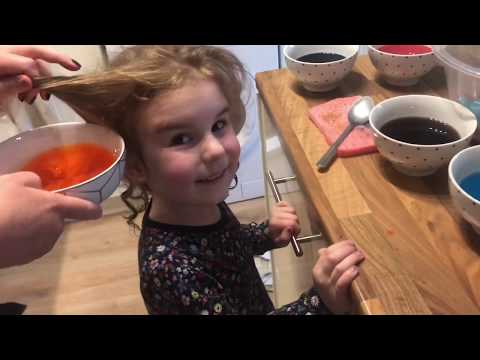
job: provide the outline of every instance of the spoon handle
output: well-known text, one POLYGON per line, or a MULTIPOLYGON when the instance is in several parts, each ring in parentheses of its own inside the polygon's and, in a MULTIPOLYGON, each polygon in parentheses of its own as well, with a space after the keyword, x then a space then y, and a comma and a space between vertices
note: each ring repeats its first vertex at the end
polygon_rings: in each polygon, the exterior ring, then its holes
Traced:
POLYGON ((350 122, 347 127, 338 138, 335 142, 330 148, 317 163, 317 166, 320 171, 324 171, 328 169, 332 163, 336 156, 337 149, 347 137, 354 128, 356 126, 350 122))

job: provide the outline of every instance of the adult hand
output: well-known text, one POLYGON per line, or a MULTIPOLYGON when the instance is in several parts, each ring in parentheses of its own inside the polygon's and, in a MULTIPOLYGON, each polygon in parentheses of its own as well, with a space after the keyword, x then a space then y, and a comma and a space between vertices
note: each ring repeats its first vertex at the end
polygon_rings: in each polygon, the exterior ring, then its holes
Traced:
MULTIPOLYGON (((50 76, 46 62, 59 64, 69 70, 75 71, 81 68, 80 64, 66 55, 45 47, 29 46, 14 46, 12 47, 0 47, 0 107, 5 104, 6 100, 10 97, 18 94, 19 99, 32 104, 40 91, 32 89, 32 78, 40 76, 50 76)), ((41 96, 44 100, 48 100, 49 95, 41 91, 41 96)))
POLYGON ((0 268, 28 263, 44 255, 50 251, 63 231, 65 219, 87 220, 100 218, 102 214, 101 207, 91 202, 81 199, 47 191, 41 189, 41 180, 36 174, 29 172, 19 172, 12 174, 0 176, 0 268))

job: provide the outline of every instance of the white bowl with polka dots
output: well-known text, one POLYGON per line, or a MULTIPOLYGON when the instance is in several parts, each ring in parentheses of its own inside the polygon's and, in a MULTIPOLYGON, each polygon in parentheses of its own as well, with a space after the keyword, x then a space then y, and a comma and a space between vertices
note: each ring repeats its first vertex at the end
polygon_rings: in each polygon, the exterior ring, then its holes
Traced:
MULTIPOLYGON (((401 55, 384 52, 378 49, 385 45, 368 45, 368 52, 371 62, 387 83, 391 84, 391 85, 403 87, 415 85, 420 79, 422 77, 431 71, 437 64, 433 49, 430 53, 414 55, 401 55)), ((432 48, 428 45, 424 45, 426 46, 432 48)))
POLYGON ((283 51, 286 63, 288 68, 305 89, 312 92, 323 92, 330 91, 338 87, 341 82, 352 70, 358 54, 359 49, 359 45, 286 45, 283 51), (343 55, 345 58, 341 60, 323 63, 313 63, 298 61, 297 59, 305 55, 314 53, 326 53, 343 55))
POLYGON ((115 160, 109 167, 99 174, 81 183, 65 188, 54 191, 55 192, 86 199, 98 204, 109 198, 119 185, 124 174, 125 160, 125 144, 121 136, 106 127, 78 122, 65 122, 44 126, 20 133, 0 143, 0 175, 12 173, 20 170, 30 161, 39 155, 45 152, 61 146, 87 143, 100 146, 110 151, 114 156, 115 160))
POLYGON ((424 176, 431 175, 442 166, 448 163, 455 154, 469 146, 471 140, 477 128, 477 120, 475 116, 468 108, 454 101, 440 97, 425 95, 405 95, 388 99, 376 105, 370 113, 369 123, 374 135, 376 145, 380 154, 392 163, 393 167, 402 173, 411 176, 424 176), (396 140, 383 134, 380 130, 389 121, 407 117, 422 117, 434 119, 451 126, 458 132, 460 139, 446 144, 428 145, 412 144, 396 140))
POLYGON ((480 172, 480 145, 476 145, 463 150, 455 155, 450 162, 448 170, 450 195, 454 205, 457 210, 467 222, 471 224, 476 232, 480 235, 480 201, 473 197, 462 188, 459 183, 468 176, 480 172))

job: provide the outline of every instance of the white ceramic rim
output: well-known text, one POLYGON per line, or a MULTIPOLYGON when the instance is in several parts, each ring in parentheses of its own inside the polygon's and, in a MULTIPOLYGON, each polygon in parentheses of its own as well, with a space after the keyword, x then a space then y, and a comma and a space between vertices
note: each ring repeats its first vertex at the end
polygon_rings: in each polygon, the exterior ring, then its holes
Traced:
POLYGON ((107 130, 111 132, 120 138, 121 142, 121 150, 116 160, 106 169, 94 177, 77 184, 67 187, 59 189, 52 191, 54 193, 70 190, 89 183, 95 180, 103 175, 109 171, 118 164, 122 158, 124 154, 125 150, 125 143, 123 138, 118 134, 112 130, 110 128, 95 124, 76 122, 65 122, 63 123, 59 123, 46 125, 42 126, 16 134, 14 137, 20 137, 24 134, 32 132, 40 129, 56 127, 69 126, 82 126, 86 125, 91 126, 97 126, 107 130))
MULTIPOLYGON (((355 52, 350 56, 340 60, 328 62, 319 63, 315 63, 298 61, 298 60, 291 57, 287 54, 287 50, 288 50, 290 46, 296 46, 294 45, 286 45, 283 50, 283 54, 286 58, 295 63, 309 65, 317 65, 336 64, 342 62, 344 62, 352 58, 358 54, 360 45, 351 45, 355 47, 355 52)), ((330 45, 326 45, 324 46, 328 46, 330 45)))
POLYGON ((387 139, 397 144, 422 148, 433 148, 460 143, 469 137, 473 136, 478 126, 478 121, 476 124, 475 128, 468 134, 460 139, 449 143, 429 145, 415 144, 405 142, 394 139, 386 135, 377 128, 373 123, 371 119, 374 112, 377 109, 382 105, 390 102, 397 101, 402 98, 411 97, 435 98, 436 99, 447 102, 452 103, 455 105, 460 106, 466 109, 471 115, 473 119, 477 119, 476 118, 475 114, 469 109, 465 106, 459 103, 452 100, 437 96, 425 95, 414 94, 410 95, 405 95, 393 97, 385 100, 381 102, 374 106, 370 113, 369 118, 369 123, 370 127, 387 139))
POLYGON ((474 198, 466 192, 463 189, 458 183, 456 179, 453 175, 452 169, 453 167, 454 162, 463 154, 469 151, 472 151, 478 148, 480 148, 480 145, 475 145, 462 150, 462 151, 458 152, 450 161, 448 168, 448 174, 449 178, 452 182, 455 188, 468 198, 470 200, 475 203, 475 204, 480 205, 480 201, 474 198))
POLYGON ((420 44, 420 45, 429 47, 431 50, 430 52, 421 54, 403 55, 390 53, 382 51, 381 51, 374 46, 380 46, 378 45, 367 45, 369 49, 371 49, 375 52, 385 55, 390 56, 401 58, 406 58, 404 57, 411 58, 422 56, 426 56, 433 55, 434 53, 434 51, 432 45, 426 45, 420 44))

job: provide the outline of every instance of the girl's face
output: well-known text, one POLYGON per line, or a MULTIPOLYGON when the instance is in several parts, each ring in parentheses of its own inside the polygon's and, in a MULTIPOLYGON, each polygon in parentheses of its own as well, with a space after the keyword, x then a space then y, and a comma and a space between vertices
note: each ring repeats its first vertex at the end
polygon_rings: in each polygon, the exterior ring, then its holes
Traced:
POLYGON ((240 152, 240 146, 233 128, 227 101, 215 82, 208 80, 199 80, 164 95, 155 97, 142 108, 139 113, 138 135, 140 140, 145 166, 143 173, 154 198, 164 202, 186 206, 200 206, 216 204, 224 200, 228 195, 228 189, 237 170, 240 152))

